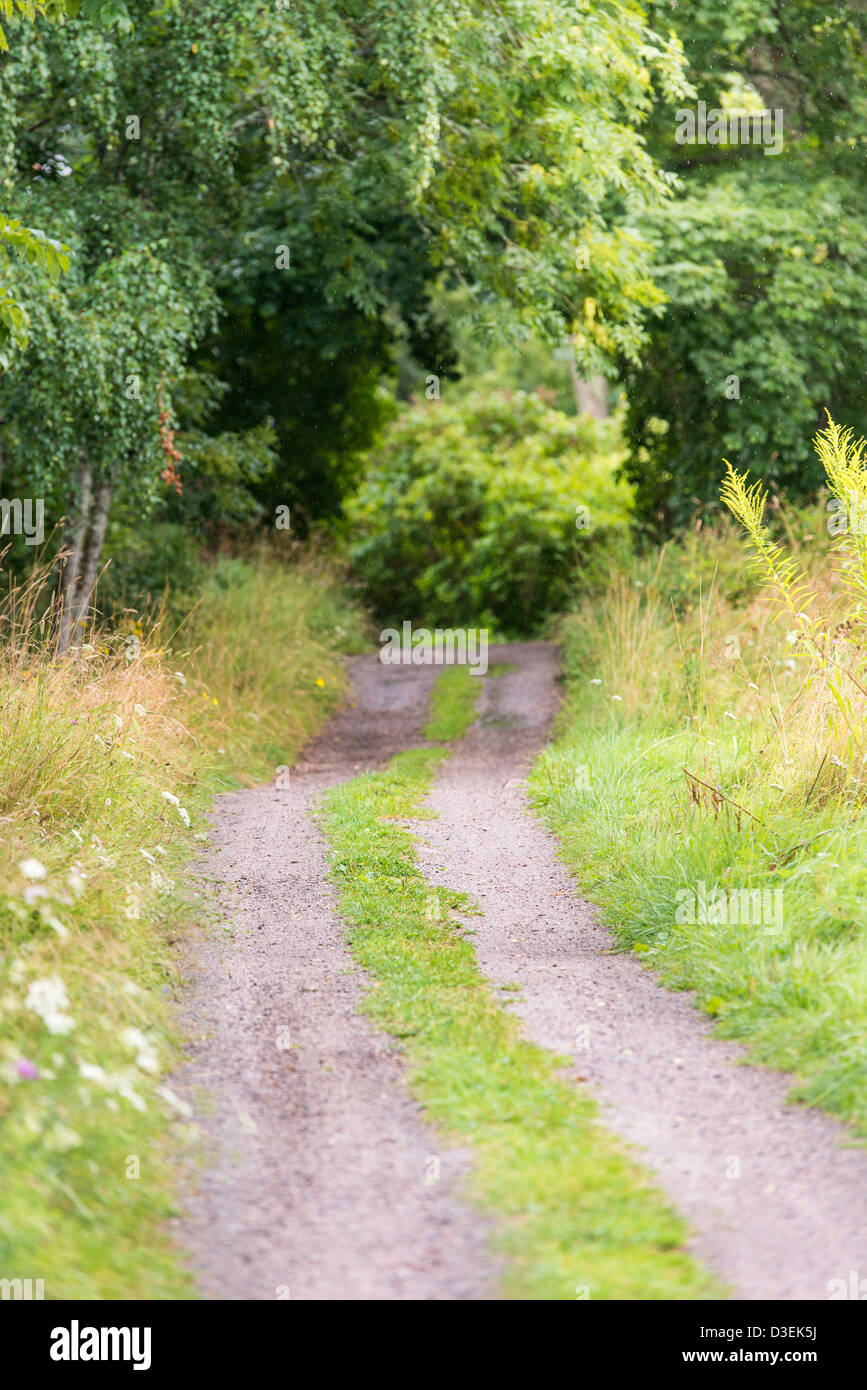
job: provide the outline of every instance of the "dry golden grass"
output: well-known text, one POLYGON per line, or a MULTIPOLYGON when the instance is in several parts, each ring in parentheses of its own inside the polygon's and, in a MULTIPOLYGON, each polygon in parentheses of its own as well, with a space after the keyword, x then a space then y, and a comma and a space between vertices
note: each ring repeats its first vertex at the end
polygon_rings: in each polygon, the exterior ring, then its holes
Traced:
POLYGON ((39 610, 39 577, 8 595, 0 615, 0 1161, 0 1275, 44 1279, 46 1297, 178 1297, 190 1291, 162 1227, 171 1209, 172 1173, 166 1158, 167 1119, 179 1107, 160 1079, 174 1057, 162 993, 172 991, 177 966, 171 945, 197 911, 185 886, 185 866, 206 836, 205 812, 215 788, 273 775, 276 765, 288 762, 338 700, 344 681, 340 653, 358 643, 364 626, 324 564, 284 566, 262 559, 220 562, 196 612, 177 634, 156 629, 109 633, 92 628, 83 642, 61 658, 53 655, 39 610))

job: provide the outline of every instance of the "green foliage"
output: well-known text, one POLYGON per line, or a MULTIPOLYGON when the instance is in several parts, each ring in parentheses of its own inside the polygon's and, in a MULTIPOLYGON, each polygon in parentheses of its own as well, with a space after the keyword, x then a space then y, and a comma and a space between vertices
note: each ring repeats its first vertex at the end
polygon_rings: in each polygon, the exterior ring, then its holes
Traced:
POLYGON ((666 532, 685 523, 696 510, 715 509, 720 456, 760 477, 773 489, 801 499, 814 495, 823 478, 808 443, 826 408, 867 430, 862 383, 867 357, 867 273, 864 154, 867 143, 867 14, 853 6, 831 9, 815 0, 789 6, 747 0, 725 7, 702 0, 698 3, 651 6, 650 23, 674 22, 683 40, 695 96, 711 107, 781 109, 784 135, 782 153, 769 156, 756 144, 676 144, 675 109, 696 102, 660 104, 648 125, 649 150, 682 178, 682 195, 639 222, 654 247, 655 278, 669 301, 652 332, 640 367, 623 362, 628 395, 629 477, 635 486, 637 512, 655 532, 666 532))
POLYGON ((7 252, 11 249, 56 279, 69 266, 68 248, 37 230, 24 227, 18 219, 10 219, 0 212, 0 323, 0 372, 8 367, 15 349, 23 348, 27 343, 29 324, 28 314, 9 286, 10 271, 7 252))
POLYGON ((396 421, 372 459, 361 490, 347 503, 349 554, 377 611, 386 619, 420 618, 441 625, 487 624, 503 631, 525 632, 538 628, 549 612, 565 603, 576 588, 594 581, 610 560, 612 548, 624 547, 630 508, 629 489, 613 477, 618 460, 615 423, 571 418, 549 408, 537 396, 521 393, 470 396, 453 405, 433 401, 414 407, 396 421))
MULTIPOLYGON (((351 0, 299 0, 285 6, 215 0, 155 6, 148 0, 91 0, 47 7, 62 27, 8 18, 9 51, 0 61, 0 170, 11 218, 47 228, 28 237, 26 254, 74 255, 74 284, 59 293, 25 273, 4 302, 6 330, 22 343, 28 312, 44 341, 20 365, 36 382, 33 407, 18 386, 1 403, 18 474, 33 461, 42 487, 58 482, 57 511, 72 511, 74 437, 87 431, 113 461, 94 458, 95 471, 118 471, 115 504, 154 513, 160 503, 154 386, 161 383, 169 424, 184 425, 172 388, 187 355, 196 354, 197 369, 229 387, 200 429, 223 436, 223 457, 253 430, 274 429, 268 448, 234 467, 236 524, 288 504, 300 521, 335 513, 389 407, 382 389, 396 343, 404 342, 429 371, 448 376, 454 356, 430 308, 429 288, 439 278, 467 286, 467 312, 485 332, 575 339, 580 360, 593 371, 617 352, 634 361, 647 306, 658 301, 635 219, 666 196, 669 183, 648 155, 639 131, 658 89, 674 97, 681 87, 679 46, 650 31, 630 0, 590 5, 513 0, 492 9, 485 0, 445 0, 433 22, 423 1, 366 7, 351 0), (138 417, 123 402, 125 369, 148 377, 138 417), (32 426, 49 403, 52 458, 42 464, 32 426), (72 371, 68 411, 50 379, 72 371), (576 270, 576 250, 587 246, 590 265, 576 270)), ((208 448, 199 440, 195 469, 208 448)))
POLYGON ((56 515, 62 511, 83 449, 98 472, 116 478, 144 511, 158 496, 160 473, 166 466, 159 414, 171 405, 172 380, 180 372, 189 342, 208 320, 202 316, 214 310, 206 286, 192 262, 185 267, 176 251, 172 258, 165 242, 139 245, 99 261, 90 275, 81 273, 87 261, 79 252, 71 272, 47 292, 32 276, 24 286, 25 296, 32 291, 31 317, 39 324, 29 351, 18 359, 3 379, 0 395, 12 423, 10 447, 24 456, 30 488, 58 502, 56 515))
MULTIPOLYGON (((28 314, 6 282, 9 274, 8 253, 11 249, 55 277, 69 266, 67 249, 38 230, 23 226, 19 219, 11 219, 0 210, 0 372, 7 368, 15 350, 26 346, 29 326, 28 314)), ((17 12, 25 21, 35 22, 38 16, 58 21, 78 10, 80 0, 0 0, 0 17, 10 20, 17 12)), ((0 54, 9 50, 6 35, 0 25, 0 54)))
POLYGON ((720 456, 728 457, 736 467, 750 469, 776 489, 799 498, 815 494, 823 478, 809 441, 824 406, 853 420, 858 431, 867 431, 862 375, 852 364, 867 362, 867 248, 859 191, 839 179, 818 179, 805 186, 795 177, 782 178, 769 158, 756 170, 719 174, 713 182, 668 208, 658 219, 659 281, 671 300, 640 371, 627 371, 627 436, 633 448, 627 472, 636 489, 637 508, 658 530, 684 524, 696 509, 715 507, 720 456))
MULTIPOLYGON (((219 277, 222 322, 203 363, 225 383, 225 394, 210 426, 239 435, 265 420, 274 433, 274 447, 268 463, 250 483, 248 494, 260 514, 273 521, 276 507, 291 506, 294 531, 304 533, 312 520, 339 513, 342 497, 358 482, 360 456, 394 412, 393 401, 380 384, 391 369, 392 331, 381 317, 368 317, 354 305, 326 298, 311 242, 310 260, 297 250, 291 269, 274 271, 274 247, 288 235, 276 227, 240 238, 219 277)), ((390 294, 403 319, 411 320, 425 295, 425 257, 417 235, 409 228, 412 240, 406 254, 390 257, 390 294)), ((436 344, 437 366, 449 355, 446 346, 436 344)), ((238 526, 245 518, 240 510, 227 521, 238 526)))

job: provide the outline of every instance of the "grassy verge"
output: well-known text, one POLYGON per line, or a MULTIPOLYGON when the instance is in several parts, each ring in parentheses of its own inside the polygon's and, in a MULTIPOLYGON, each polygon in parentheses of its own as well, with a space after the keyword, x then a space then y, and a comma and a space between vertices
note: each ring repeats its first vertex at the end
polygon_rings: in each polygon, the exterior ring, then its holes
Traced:
MULTIPOLYGON (((540 758, 533 779, 534 793, 584 894, 596 902, 619 939, 637 951, 675 988, 692 988, 723 1036, 747 1042, 752 1059, 795 1073, 794 1098, 825 1108, 867 1134, 867 942, 862 908, 867 890, 867 818, 859 788, 861 775, 837 742, 829 704, 791 620, 781 623, 775 597, 742 586, 743 547, 729 532, 703 537, 707 555, 734 583, 705 585, 702 600, 673 612, 657 566, 617 579, 604 601, 571 616, 563 627, 568 693, 555 745, 540 758)), ((841 589, 818 527, 808 517, 792 540, 806 558, 830 634, 841 589)))
POLYGON ((171 943, 191 919, 180 873, 206 837, 203 816, 215 789, 240 779, 271 775, 310 735, 338 700, 344 681, 339 653, 358 640, 363 625, 325 569, 280 567, 264 562, 219 564, 195 614, 170 643, 159 635, 91 633, 91 641, 60 662, 50 659, 21 615, 27 600, 16 594, 0 616, 0 1164, 0 1278, 43 1279, 45 1298, 177 1298, 192 1292, 163 1233, 174 1191, 168 1139, 169 1120, 184 1107, 160 1079, 176 1058, 166 1008, 177 969, 171 943))
MULTIPOLYGON (((375 1023, 403 1040, 409 1064, 411 1088, 445 1138, 471 1144, 474 1159, 472 1189, 477 1202, 497 1217, 508 1262, 505 1291, 512 1298, 691 1299, 715 1296, 711 1282, 683 1251, 684 1227, 646 1177, 598 1126, 595 1103, 557 1075, 565 1061, 524 1040, 516 1023, 500 1008, 479 970, 474 950, 451 913, 470 907, 463 895, 429 886, 416 866, 413 837, 400 821, 423 815, 422 800, 448 748, 428 748, 401 753, 379 774, 367 774, 329 792, 322 814, 343 914, 352 925, 349 937, 354 956, 376 981, 366 1006, 375 1023)), ((449 671, 438 682, 429 734, 447 727, 456 738, 474 718, 470 696, 481 680, 449 671)))

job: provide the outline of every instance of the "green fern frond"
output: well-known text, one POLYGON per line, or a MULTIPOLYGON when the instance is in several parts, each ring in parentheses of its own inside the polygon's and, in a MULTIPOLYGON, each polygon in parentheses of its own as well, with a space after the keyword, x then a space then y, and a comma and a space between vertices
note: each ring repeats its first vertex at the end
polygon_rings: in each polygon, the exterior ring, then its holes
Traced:
POLYGON ((816 436, 815 447, 825 472, 830 492, 837 501, 842 527, 837 546, 844 556, 842 571, 844 580, 862 599, 867 593, 867 442, 862 437, 856 440, 852 430, 839 427, 828 413, 828 425, 816 436))
POLYGON ((766 581, 776 589, 802 634, 808 639, 812 637, 810 619, 805 611, 815 596, 796 560, 786 554, 781 544, 773 540, 764 519, 767 495, 759 480, 749 486, 748 475, 736 472, 728 461, 724 460, 727 471, 721 486, 721 495, 723 502, 745 529, 753 546, 757 561, 766 574, 766 581))

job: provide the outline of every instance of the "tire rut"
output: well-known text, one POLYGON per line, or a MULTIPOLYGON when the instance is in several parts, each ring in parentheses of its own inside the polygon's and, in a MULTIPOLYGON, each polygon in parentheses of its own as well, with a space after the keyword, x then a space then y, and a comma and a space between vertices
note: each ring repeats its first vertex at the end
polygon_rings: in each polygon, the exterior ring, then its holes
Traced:
POLYGON ((224 928, 208 926, 189 943, 180 1011, 189 1060, 171 1084, 190 1103, 201 1142, 174 1235, 193 1267, 201 1295, 210 1299, 428 1300, 488 1298, 495 1286, 498 1264, 488 1251, 489 1226, 456 1195, 469 1158, 435 1139, 406 1089, 400 1052, 394 1040, 374 1030, 357 1009, 371 983, 351 959, 326 872, 325 845, 310 812, 327 787, 381 765, 394 753, 423 742, 419 734, 436 671, 384 666, 373 656, 351 662, 354 702, 333 718, 290 777, 288 788, 267 787, 223 795, 216 808, 212 851, 202 871, 216 881, 224 928), (439 1160, 439 1180, 428 1182, 433 1155, 439 1160))

